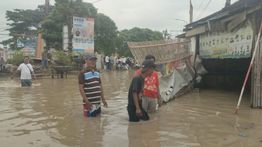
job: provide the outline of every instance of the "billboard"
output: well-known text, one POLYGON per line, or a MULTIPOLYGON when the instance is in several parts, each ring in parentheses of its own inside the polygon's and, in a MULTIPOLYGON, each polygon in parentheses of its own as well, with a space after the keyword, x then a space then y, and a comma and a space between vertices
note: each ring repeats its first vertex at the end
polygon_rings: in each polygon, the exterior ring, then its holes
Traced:
POLYGON ((73 52, 82 53, 94 53, 94 20, 95 19, 91 18, 73 17, 73 27, 72 31, 73 37, 72 42, 73 48, 73 52))
POLYGON ((32 37, 23 39, 18 39, 17 42, 17 47, 22 48, 22 50, 25 56, 32 56, 34 57, 36 52, 37 44, 38 37, 34 36, 36 37, 32 37))
POLYGON ((64 25, 63 28, 63 49, 64 51, 68 51, 68 29, 67 25, 64 25))
POLYGON ((221 59, 230 58, 247 58, 251 57, 251 52, 253 37, 253 31, 250 25, 247 25, 234 32, 211 32, 200 35, 200 57, 208 59, 209 58, 217 58, 221 59))

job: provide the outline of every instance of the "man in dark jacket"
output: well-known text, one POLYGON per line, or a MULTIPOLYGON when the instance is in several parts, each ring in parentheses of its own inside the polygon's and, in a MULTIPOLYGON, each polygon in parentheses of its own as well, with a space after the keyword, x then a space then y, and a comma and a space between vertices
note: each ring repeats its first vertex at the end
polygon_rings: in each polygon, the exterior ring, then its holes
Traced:
POLYGON ((149 120, 149 117, 142 107, 142 101, 141 99, 143 92, 144 81, 145 77, 151 76, 154 70, 155 66, 154 62, 151 60, 145 60, 142 64, 141 74, 137 75, 133 78, 129 88, 128 97, 128 104, 127 108, 130 122, 137 122, 141 119, 142 120, 149 120))

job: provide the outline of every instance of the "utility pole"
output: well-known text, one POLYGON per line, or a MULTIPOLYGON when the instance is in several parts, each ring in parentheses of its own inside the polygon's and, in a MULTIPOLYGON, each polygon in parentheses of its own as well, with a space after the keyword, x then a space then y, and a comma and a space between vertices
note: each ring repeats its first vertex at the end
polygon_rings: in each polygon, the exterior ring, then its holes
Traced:
POLYGON ((225 7, 227 7, 231 5, 231 0, 226 0, 225 7))
MULTIPOLYGON (((45 5, 44 9, 45 17, 47 17, 49 13, 50 7, 50 5, 49 0, 45 0, 45 5)), ((49 42, 47 39, 46 41, 45 54, 50 48, 49 42)))
POLYGON ((45 4, 44 11, 46 16, 47 16, 49 12, 50 2, 49 1, 51 0, 45 0, 45 4))
POLYGON ((189 23, 192 23, 193 19, 193 6, 191 0, 190 1, 190 7, 189 12, 190 18, 189 19, 189 23))
MULTIPOLYGON (((67 16, 67 20, 68 32, 68 51, 70 56, 72 55, 73 43, 72 44, 73 38, 72 30, 73 28, 73 10, 69 15, 71 16, 67 16)), ((75 0, 70 0, 70 6, 73 7, 75 0)))
POLYGON ((73 16, 71 15, 72 16, 68 16, 67 20, 68 32, 68 51, 70 55, 72 53, 73 45, 72 40, 73 42, 73 36, 72 32, 73 26, 73 16))
MULTIPOLYGON (((42 54, 43 67, 44 69, 48 68, 48 53, 50 49, 50 45, 48 40, 46 40, 46 47, 45 45, 44 50, 42 54)), ((44 9, 45 17, 47 17, 50 11, 50 0, 45 0, 45 4, 44 9)), ((39 35, 37 36, 42 38, 42 34, 37 34, 39 35)), ((38 39, 38 44, 41 40, 39 41, 38 39)), ((43 47, 39 45, 37 45, 40 47, 43 47)))

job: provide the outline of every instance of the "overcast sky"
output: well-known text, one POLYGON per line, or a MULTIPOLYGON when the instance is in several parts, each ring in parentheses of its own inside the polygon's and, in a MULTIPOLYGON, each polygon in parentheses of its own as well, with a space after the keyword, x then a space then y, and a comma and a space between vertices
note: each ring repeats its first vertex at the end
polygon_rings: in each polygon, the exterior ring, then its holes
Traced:
MULTIPOLYGON (((116 24, 119 30, 125 29, 129 29, 134 27, 149 28, 149 29, 161 31, 166 29, 176 35, 182 30, 184 25, 189 21, 189 0, 82 0, 88 2, 94 2, 93 5, 97 8, 99 13, 103 13, 111 18, 116 24)), ((8 10, 19 9, 35 9, 40 4, 44 4, 45 0, 0 0, 0 41, 8 37, 1 34, 9 32, 2 31, 7 28, 5 16, 5 12, 8 10)), ((226 0, 192 0, 193 7, 194 13, 194 21, 206 16, 219 10, 223 8, 226 0)), ((232 4, 238 0, 231 0, 232 4)), ((54 0, 50 0, 53 5, 54 0)))

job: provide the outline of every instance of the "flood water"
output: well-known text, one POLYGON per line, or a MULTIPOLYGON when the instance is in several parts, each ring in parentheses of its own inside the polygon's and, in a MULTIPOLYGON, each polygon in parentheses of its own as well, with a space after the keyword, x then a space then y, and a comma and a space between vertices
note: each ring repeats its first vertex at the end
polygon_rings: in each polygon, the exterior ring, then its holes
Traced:
POLYGON ((126 109, 127 101, 127 93, 130 81, 133 73, 128 71, 123 71, 119 72, 106 72, 102 73, 102 79, 104 91, 109 107, 102 109, 102 116, 94 118, 83 118, 81 97, 78 89, 77 76, 71 76, 66 79, 51 79, 47 78, 34 81, 33 87, 27 88, 21 88, 18 80, 12 80, 5 78, 0 78, 0 146, 3 147, 223 147, 262 147, 262 111, 258 109, 250 109, 249 104, 249 99, 244 97, 238 115, 233 114, 239 93, 214 90, 200 90, 200 92, 193 92, 178 98, 162 106, 156 114, 150 114, 152 120, 145 122, 133 123, 129 123, 126 109))

